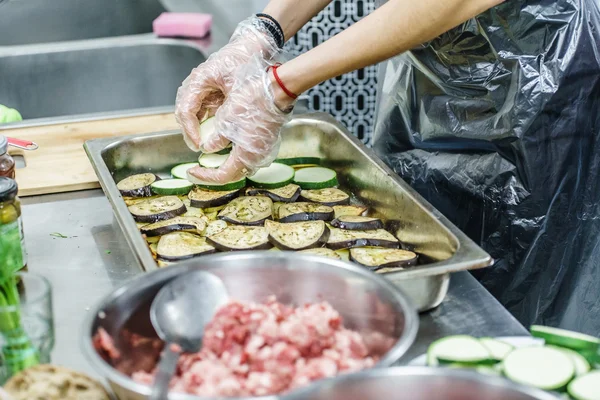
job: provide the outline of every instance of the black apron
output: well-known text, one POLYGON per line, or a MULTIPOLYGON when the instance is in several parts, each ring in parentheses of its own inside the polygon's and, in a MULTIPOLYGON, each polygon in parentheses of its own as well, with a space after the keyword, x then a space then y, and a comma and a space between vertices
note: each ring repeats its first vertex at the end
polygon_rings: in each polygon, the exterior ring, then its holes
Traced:
POLYGON ((600 331, 600 7, 596 0, 509 0, 416 49, 386 61, 380 67, 377 117, 373 140, 375 150, 396 172, 496 259, 495 266, 474 273, 478 278, 523 324, 540 323, 574 329, 597 335, 600 331))

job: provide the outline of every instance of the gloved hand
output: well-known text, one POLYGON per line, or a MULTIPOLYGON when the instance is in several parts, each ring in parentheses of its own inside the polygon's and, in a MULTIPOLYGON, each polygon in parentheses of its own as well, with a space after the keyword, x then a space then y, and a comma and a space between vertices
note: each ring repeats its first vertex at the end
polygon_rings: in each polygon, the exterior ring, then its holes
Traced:
POLYGON ((190 75, 186 78, 177 92, 175 116, 178 123, 182 127, 185 143, 194 151, 202 151, 199 134, 199 120, 207 115, 212 116, 221 105, 229 93, 233 85, 238 68, 248 62, 252 56, 256 55, 263 59, 267 60, 274 56, 279 50, 275 41, 269 32, 258 22, 256 17, 252 17, 239 24, 227 45, 212 55, 203 63, 193 70, 190 75))
MULTIPOLYGON (((270 67, 264 59, 256 55, 243 67, 238 70, 238 78, 224 103, 217 111, 215 117, 215 135, 202 145, 207 152, 216 152, 226 147, 229 142, 233 142, 233 148, 227 160, 217 169, 209 169, 198 167, 189 170, 190 174, 201 181, 209 183, 225 183, 237 180, 255 173, 258 168, 268 166, 275 158, 279 148, 281 127, 289 118, 291 114, 282 111, 275 103, 273 88, 275 84, 266 68, 270 67)), ((294 102, 290 101, 287 105, 292 106, 294 102)))

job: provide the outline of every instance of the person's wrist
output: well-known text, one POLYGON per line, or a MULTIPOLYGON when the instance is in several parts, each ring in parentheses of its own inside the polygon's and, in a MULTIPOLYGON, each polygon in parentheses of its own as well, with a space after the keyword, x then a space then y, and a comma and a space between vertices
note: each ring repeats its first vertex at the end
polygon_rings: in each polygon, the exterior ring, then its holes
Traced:
POLYGON ((272 68, 269 68, 268 73, 271 88, 273 95, 273 100, 275 105, 283 112, 290 112, 296 100, 288 95, 279 84, 276 79, 272 68))

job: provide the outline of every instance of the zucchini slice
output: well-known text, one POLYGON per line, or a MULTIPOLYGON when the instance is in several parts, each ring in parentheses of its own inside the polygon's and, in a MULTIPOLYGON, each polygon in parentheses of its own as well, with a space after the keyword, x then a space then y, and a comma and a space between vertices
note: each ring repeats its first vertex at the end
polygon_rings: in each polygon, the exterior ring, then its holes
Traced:
POLYGON ((357 216, 350 216, 342 216, 335 219, 331 223, 331 225, 337 228, 343 229, 354 230, 370 230, 383 229, 384 225, 382 221, 378 218, 373 217, 357 216))
POLYGON ((269 234, 265 227, 257 226, 245 226, 236 225, 232 226, 229 226, 222 231, 207 238, 208 243, 209 243, 219 250, 225 251, 267 250, 273 247, 269 241, 269 234))
POLYGON ((206 239, 194 234, 186 232, 174 232, 162 236, 159 242, 156 250, 158 259, 165 261, 180 261, 215 252, 215 248, 206 242, 206 239))
POLYGON ((238 196, 240 191, 239 190, 219 191, 208 190, 196 187, 188 194, 191 206, 199 208, 207 208, 225 205, 238 196))
POLYGON ((374 247, 397 248, 399 247, 399 241, 390 233, 382 229, 367 231, 344 230, 337 228, 331 228, 331 233, 327 245, 330 248, 335 250, 348 248, 372 246, 374 247))
POLYGON ((328 206, 320 204, 307 202, 300 202, 296 203, 287 203, 280 206, 277 212, 279 222, 284 222, 315 221, 317 220, 328 221, 333 218, 333 209, 328 206))
POLYGON ((269 234, 269 239, 271 243, 280 249, 293 251, 309 249, 323 246, 329 235, 329 230, 323 221, 312 221, 288 223, 280 223, 268 220, 264 224, 269 234))
POLYGON ((280 188, 271 189, 253 188, 247 188, 246 194, 250 196, 254 196, 263 195, 268 197, 275 202, 291 203, 296 201, 300 195, 301 189, 298 185, 293 184, 289 184, 280 188))
POLYGON ((477 339, 471 336, 465 335, 455 335, 445 337, 434 342, 429 346, 427 354, 428 366, 436 366, 438 362, 448 364, 453 364, 458 363, 464 365, 470 365, 472 366, 486 364, 493 364, 495 361, 491 359, 491 354, 483 344, 477 339))
POLYGON ((294 182, 299 185, 303 189, 315 189, 330 188, 338 184, 337 173, 332 169, 320 167, 310 167, 308 168, 303 168, 296 171, 294 178, 294 182))
POLYGON ((207 227, 204 233, 204 236, 210 237, 219 233, 226 229, 228 226, 226 222, 221 220, 215 220, 209 222, 207 227))
POLYGON ((117 187, 121 195, 123 196, 135 198, 146 197, 151 197, 153 194, 151 187, 152 184, 160 180, 160 177, 152 173, 145 173, 141 174, 136 174, 125 178, 117 183, 117 187))
POLYGON ((553 348, 563 352, 571 359, 575 367, 576 374, 577 376, 585 374, 591 370, 591 366, 584 356, 575 351, 565 348, 551 345, 547 345, 546 347, 553 348))
POLYGON ((546 343, 561 347, 565 347, 576 351, 583 350, 596 350, 600 345, 600 339, 593 336, 588 335, 563 329, 537 325, 531 325, 530 330, 532 336, 544 339, 546 343))
POLYGON ((569 356, 562 352, 552 348, 535 346, 537 347, 525 347, 516 349, 507 355, 503 362, 503 369, 505 376, 515 382, 545 390, 560 390, 566 387, 575 375, 575 368, 569 356))
POLYGON ((171 179, 166 179, 157 181, 151 184, 152 192, 161 195, 186 195, 191 189, 193 185, 186 179, 173 178, 171 179))
POLYGON ((322 204, 332 206, 349 203, 351 197, 346 193, 336 188, 325 188, 327 189, 307 190, 302 190, 301 192, 300 199, 303 201, 313 202, 322 204))
POLYGON ((129 210, 136 222, 145 222, 152 223, 173 218, 186 212, 186 208, 182 201, 177 196, 165 196, 138 203, 128 207, 129 210))
POLYGON ((299 253, 305 253, 317 255, 324 257, 342 260, 342 257, 336 252, 330 249, 321 247, 322 248, 315 248, 299 251, 299 253))
POLYGON ((335 218, 339 218, 343 216, 362 216, 367 212, 368 208, 363 206, 351 205, 336 205, 333 206, 335 218))
POLYGON ((600 399, 600 369, 575 378, 568 386, 567 391, 572 398, 576 400, 596 400, 600 399))
POLYGON ((204 153, 199 158, 199 165, 205 168, 218 168, 229 158, 229 154, 204 153))
POLYGON ((401 269, 416 264, 417 260, 417 255, 413 252, 400 249, 380 248, 366 248, 352 248, 350 251, 350 260, 368 268, 371 270, 376 271, 382 268, 386 268, 388 272, 392 270, 401 269))
POLYGON ((491 358, 497 361, 502 361, 510 352, 514 350, 514 346, 499 340, 492 338, 487 337, 483 337, 478 340, 488 349, 489 353, 490 351, 491 358))
POLYGON ((187 171, 192 168, 196 167, 200 164, 196 163, 183 163, 185 164, 181 164, 177 165, 171 169, 171 175, 175 178, 188 180, 187 177, 187 171))
POLYGON ((275 160, 275 162, 288 165, 296 168, 300 166, 306 167, 313 166, 319 166, 321 163, 321 159, 317 157, 291 157, 289 158, 279 158, 275 160))
MULTIPOLYGON (((216 121, 214 117, 209 117, 205 119, 200 123, 199 130, 200 139, 201 143, 206 143, 215 132, 216 130, 215 123, 216 121)), ((213 154, 230 154, 232 147, 231 142, 227 147, 213 154)))
POLYGON ((243 178, 237 181, 230 182, 223 184, 218 184, 202 181, 198 179, 191 174, 187 173, 187 180, 193 183, 199 187, 204 189, 216 191, 223 191, 238 190, 244 188, 246 185, 246 178, 243 178))
POLYGON ((264 221, 272 218, 272 212, 273 202, 267 197, 260 197, 242 196, 244 197, 239 197, 230 202, 224 209, 219 212, 218 218, 233 224, 244 225, 263 225, 264 221))
POLYGON ((255 187, 266 189, 274 189, 283 187, 291 183, 293 180, 295 172, 293 168, 284 164, 274 162, 269 166, 264 168, 260 168, 254 175, 247 178, 255 187))
POLYGON ((195 233, 201 235, 207 227, 207 223, 203 219, 195 217, 186 217, 181 216, 150 224, 145 226, 140 229, 141 233, 149 237, 161 236, 172 232, 181 231, 195 233))

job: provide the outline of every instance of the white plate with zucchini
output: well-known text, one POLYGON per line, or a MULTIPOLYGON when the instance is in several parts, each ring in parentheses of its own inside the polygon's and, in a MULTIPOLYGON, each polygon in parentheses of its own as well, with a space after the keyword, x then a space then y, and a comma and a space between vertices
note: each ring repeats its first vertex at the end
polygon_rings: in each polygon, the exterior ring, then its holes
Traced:
POLYGON ((519 337, 477 338, 465 335, 456 335, 438 339, 429 346, 427 353, 411 361, 411 365, 452 368, 470 369, 476 372, 501 376, 520 384, 532 386, 541 389, 558 393, 564 398, 578 400, 600 400, 600 339, 580 333, 545 326, 533 325, 531 329, 532 337, 519 337))

